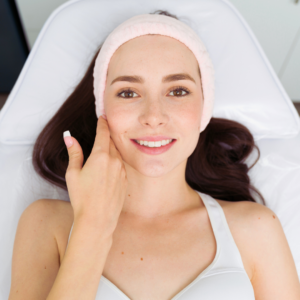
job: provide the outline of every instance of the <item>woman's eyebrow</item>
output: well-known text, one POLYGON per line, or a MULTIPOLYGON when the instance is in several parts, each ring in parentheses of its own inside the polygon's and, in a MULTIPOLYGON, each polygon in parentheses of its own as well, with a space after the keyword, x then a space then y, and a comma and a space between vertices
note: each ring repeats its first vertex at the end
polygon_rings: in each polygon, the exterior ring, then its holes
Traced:
MULTIPOLYGON (((163 76, 162 82, 165 83, 173 81, 184 80, 190 80, 196 83, 195 81, 189 74, 185 73, 179 73, 177 74, 171 74, 164 77, 163 76)), ((145 82, 143 78, 143 77, 135 75, 136 76, 132 76, 127 75, 123 76, 120 76, 114 79, 111 83, 111 85, 116 82, 119 81, 124 81, 136 83, 143 83, 145 82)))

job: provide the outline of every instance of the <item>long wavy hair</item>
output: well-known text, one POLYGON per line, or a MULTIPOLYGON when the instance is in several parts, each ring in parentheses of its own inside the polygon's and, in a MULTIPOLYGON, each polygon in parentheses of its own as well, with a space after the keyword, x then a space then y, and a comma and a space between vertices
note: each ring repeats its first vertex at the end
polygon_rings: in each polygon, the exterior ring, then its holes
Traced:
MULTIPOLYGON (((190 187, 201 192, 209 195, 216 199, 231 201, 249 201, 256 202, 250 192, 251 190, 258 194, 265 206, 265 200, 257 189, 251 185, 248 172, 256 163, 260 156, 259 148, 255 145, 253 136, 247 128, 238 122, 226 119, 212 117, 205 130, 201 132, 201 136, 194 151, 187 160, 185 178, 190 187), (250 168, 245 161, 255 147, 259 156, 250 168)), ((82 79, 54 116, 49 121, 39 135, 33 148, 32 161, 35 171, 43 178, 49 182, 67 191, 65 176, 69 160, 68 153, 62 137, 63 132, 68 129, 81 145, 84 156, 84 165, 92 150, 96 134, 97 118, 95 111, 95 98, 93 94, 93 71, 96 58, 101 48, 102 44, 95 54, 82 79)), ((179 19, 166 11, 158 10, 151 14, 156 13, 179 19)))

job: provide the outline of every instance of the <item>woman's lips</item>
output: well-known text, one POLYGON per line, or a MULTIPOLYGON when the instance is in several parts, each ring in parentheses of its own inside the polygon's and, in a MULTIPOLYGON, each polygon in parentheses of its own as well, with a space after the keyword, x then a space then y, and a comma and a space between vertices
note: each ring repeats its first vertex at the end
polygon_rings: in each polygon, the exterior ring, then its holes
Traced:
POLYGON ((144 153, 152 155, 157 155, 165 152, 169 150, 173 145, 176 141, 176 139, 175 139, 170 143, 166 145, 159 147, 149 147, 138 144, 136 141, 131 139, 132 143, 141 151, 144 153))

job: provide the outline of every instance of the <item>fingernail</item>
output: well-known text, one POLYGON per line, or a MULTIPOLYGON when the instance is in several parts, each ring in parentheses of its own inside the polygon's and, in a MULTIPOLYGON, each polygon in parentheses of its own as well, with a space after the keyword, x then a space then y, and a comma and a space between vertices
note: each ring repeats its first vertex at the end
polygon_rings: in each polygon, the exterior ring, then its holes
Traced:
POLYGON ((63 134, 64 141, 67 147, 68 148, 72 146, 73 145, 73 141, 71 137, 70 131, 65 131, 63 134))
POLYGON ((105 114, 103 114, 102 116, 106 121, 107 119, 107 118, 105 114))

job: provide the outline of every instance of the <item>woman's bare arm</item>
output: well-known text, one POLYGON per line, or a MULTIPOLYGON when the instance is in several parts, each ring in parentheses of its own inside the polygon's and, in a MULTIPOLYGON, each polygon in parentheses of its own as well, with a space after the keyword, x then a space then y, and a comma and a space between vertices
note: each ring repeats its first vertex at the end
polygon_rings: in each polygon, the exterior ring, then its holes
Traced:
POLYGON ((108 254, 112 245, 112 236, 107 234, 103 231, 101 223, 98 224, 92 220, 84 218, 75 220, 68 246, 54 284, 46 300, 80 300, 84 299, 89 300, 95 300, 99 283, 108 254))
POLYGON ((15 300, 24 299, 37 300, 88 299, 95 299, 100 279, 102 274, 106 259, 112 244, 112 238, 108 235, 104 235, 101 231, 101 225, 96 222, 82 218, 74 220, 74 224, 68 247, 60 266, 59 264, 60 260, 57 242, 53 233, 53 229, 57 207, 55 200, 51 201, 46 199, 41 199, 29 205, 23 213, 19 221, 14 245, 12 265, 12 280, 9 300, 15 300))
POLYGON ((259 204, 249 203, 247 209, 248 213, 247 218, 248 223, 251 229, 249 232, 249 241, 252 241, 251 245, 252 251, 252 256, 254 263, 254 274, 251 281, 254 289, 256 300, 280 300, 284 299, 295 300, 300 300, 300 284, 294 260, 284 232, 278 216, 270 209, 265 206, 259 204))

